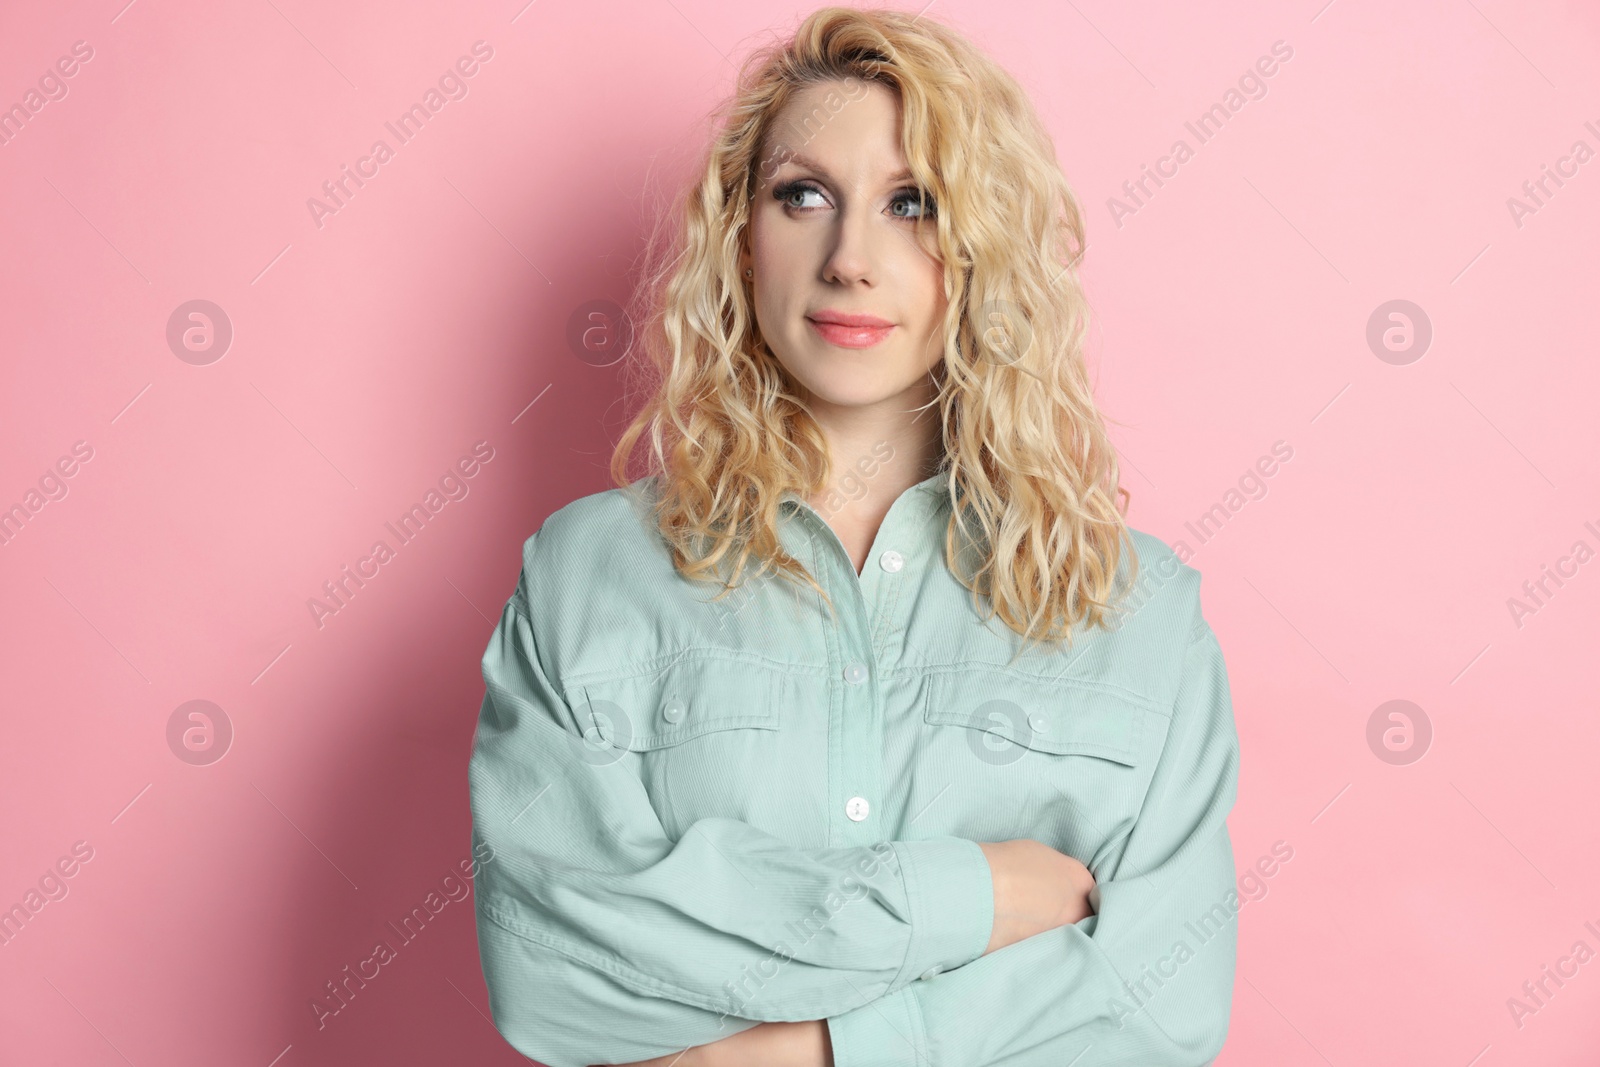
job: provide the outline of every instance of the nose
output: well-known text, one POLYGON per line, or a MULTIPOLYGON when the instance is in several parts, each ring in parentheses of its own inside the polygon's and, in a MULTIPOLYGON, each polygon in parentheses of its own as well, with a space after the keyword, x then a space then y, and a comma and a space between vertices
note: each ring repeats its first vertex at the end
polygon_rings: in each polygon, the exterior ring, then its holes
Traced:
POLYGON ((837 214, 831 245, 823 265, 823 278, 827 281, 846 285, 860 282, 875 283, 877 275, 876 267, 877 255, 876 242, 894 236, 880 232, 872 225, 871 209, 858 198, 852 198, 853 202, 837 214))

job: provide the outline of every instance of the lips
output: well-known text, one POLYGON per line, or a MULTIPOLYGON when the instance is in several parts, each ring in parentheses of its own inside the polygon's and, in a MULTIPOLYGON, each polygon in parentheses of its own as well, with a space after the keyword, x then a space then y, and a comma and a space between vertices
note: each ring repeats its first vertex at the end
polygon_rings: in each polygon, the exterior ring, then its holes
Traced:
POLYGON ((807 316, 807 320, 818 334, 828 343, 849 348, 865 348, 879 343, 885 339, 894 328, 895 324, 881 318, 867 314, 849 313, 829 309, 807 316))

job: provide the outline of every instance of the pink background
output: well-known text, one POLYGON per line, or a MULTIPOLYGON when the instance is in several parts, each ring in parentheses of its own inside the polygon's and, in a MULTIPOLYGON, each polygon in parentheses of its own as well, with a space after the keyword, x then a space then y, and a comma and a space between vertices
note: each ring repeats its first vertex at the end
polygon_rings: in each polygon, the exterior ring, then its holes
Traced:
MULTIPOLYGON (((743 51, 807 10, 779 4, 669 2, 110 2, 8 5, 0 16, 0 107, 16 102, 80 39, 94 55, 1 151, 0 508, 19 502, 78 440, 94 453, 0 553, 4 727, 0 907, 19 901, 80 840, 94 853, 0 953, 0 1060, 7 1064, 516 1063, 488 1020, 469 899, 452 903, 320 1031, 310 1002, 469 856, 466 761, 482 689, 478 658, 518 572, 520 542, 557 506, 609 486, 604 467, 622 418, 617 370, 580 359, 566 343, 567 318, 585 301, 625 298, 647 210, 681 178, 743 51), (468 487, 320 628, 306 605, 481 440, 494 450, 468 487), (451 102, 319 228, 305 203, 367 148, 478 39, 494 50, 451 102), (197 698, 220 706, 236 732, 225 759, 200 767, 178 759, 166 736, 175 708, 197 698), (208 366, 181 361, 166 342, 168 317, 193 298, 216 302, 234 327, 231 347, 208 366)), ((1580 540, 1600 550, 1594 325, 1600 161, 1592 158, 1519 225, 1506 201, 1581 140, 1600 151, 1600 12, 1577 1, 1126 5, 940 1, 928 14, 960 26, 1022 80, 1045 117, 1087 216, 1098 391, 1126 460, 1133 525, 1190 547, 1230 669, 1244 764, 1231 830, 1241 871, 1283 840, 1295 852, 1240 914, 1240 968, 1225 1064, 1590 1064, 1600 1043, 1600 962, 1589 962, 1519 1027, 1506 1002, 1600 925, 1596 701, 1600 560, 1590 560, 1518 625, 1507 603, 1580 540), (1420 360, 1382 361, 1365 339, 1374 309, 1397 298, 1420 305, 1434 336, 1420 360), (1367 741, 1374 709, 1399 698, 1420 706, 1433 731, 1423 759, 1390 764, 1367 741), (1278 40, 1294 52, 1208 144, 1185 130, 1278 40), (1187 529, 1281 440, 1294 453, 1204 546, 1187 529), (1182 137, 1196 154, 1119 226, 1107 202, 1182 137)))

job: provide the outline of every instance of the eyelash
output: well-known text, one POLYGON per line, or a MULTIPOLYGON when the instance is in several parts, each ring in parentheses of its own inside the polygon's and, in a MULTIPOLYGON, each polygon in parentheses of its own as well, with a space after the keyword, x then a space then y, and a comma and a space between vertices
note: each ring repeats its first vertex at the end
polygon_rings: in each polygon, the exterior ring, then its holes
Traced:
MULTIPOLYGON (((922 218, 934 218, 937 213, 936 204, 930 196, 914 187, 906 187, 896 191, 890 205, 902 201, 915 204, 920 200, 923 214, 919 216, 901 215, 891 216, 906 221, 915 222, 922 218)), ((822 190, 809 180, 802 179, 789 182, 774 190, 774 198, 790 210, 805 212, 810 209, 802 208, 785 202, 798 193, 808 191, 823 195, 822 190)))

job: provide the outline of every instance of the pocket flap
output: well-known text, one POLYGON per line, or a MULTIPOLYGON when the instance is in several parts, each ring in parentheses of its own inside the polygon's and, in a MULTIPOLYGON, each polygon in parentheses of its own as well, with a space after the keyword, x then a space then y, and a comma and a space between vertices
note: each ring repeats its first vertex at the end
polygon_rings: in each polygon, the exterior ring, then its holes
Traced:
POLYGON ((1137 767, 1147 717, 1157 713, 1131 695, 1072 679, 1051 680, 1016 675, 1008 671, 966 668, 938 675, 930 685, 923 718, 929 724, 962 726, 993 733, 1027 749, 1054 754, 1080 754, 1098 757, 1137 767))
POLYGON ((584 737, 630 751, 646 751, 674 745, 709 732, 736 728, 779 729, 779 710, 786 679, 781 673, 740 661, 721 659, 678 660, 662 670, 638 675, 600 680, 576 687, 569 701, 584 737))

